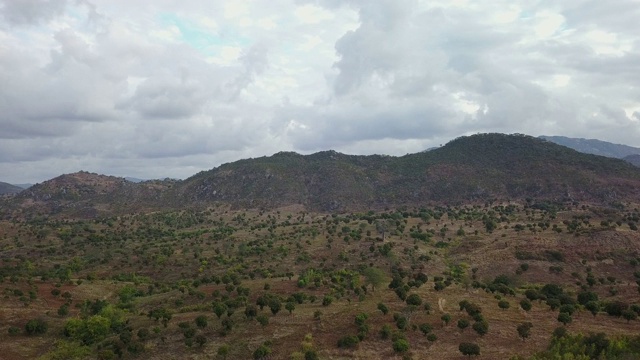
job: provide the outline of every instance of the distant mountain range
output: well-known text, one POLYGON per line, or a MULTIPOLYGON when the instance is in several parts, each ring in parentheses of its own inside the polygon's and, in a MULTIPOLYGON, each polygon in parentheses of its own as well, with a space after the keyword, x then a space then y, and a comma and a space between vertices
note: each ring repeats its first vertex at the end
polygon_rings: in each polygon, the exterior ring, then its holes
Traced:
POLYGON ((3 182, 0 182, 0 195, 13 194, 14 194, 18 193, 24 189, 21 187, 3 182))
POLYGON ((629 156, 636 155, 640 155, 640 148, 633 147, 625 145, 617 144, 594 139, 572 138, 561 136, 540 136, 542 139, 571 148, 582 153, 592 154, 615 158, 623 159, 629 156))
POLYGON ((640 154, 636 154, 632 155, 629 155, 624 157, 623 159, 628 162, 636 166, 640 167, 640 154))
POLYGON ((397 157, 376 155, 368 156, 345 155, 334 151, 325 151, 305 156, 291 152, 282 152, 272 156, 236 161, 195 175, 182 181, 160 180, 135 183, 120 178, 83 172, 64 175, 34 186, 5 201, 4 210, 23 212, 35 209, 40 212, 92 217, 110 214, 225 204, 234 208, 258 208, 271 209, 294 205, 313 211, 350 211, 445 204, 480 203, 521 199, 548 201, 575 201, 608 204, 615 202, 640 202, 640 169, 622 160, 581 153, 545 140, 523 135, 480 134, 456 139, 443 146, 431 151, 397 157))

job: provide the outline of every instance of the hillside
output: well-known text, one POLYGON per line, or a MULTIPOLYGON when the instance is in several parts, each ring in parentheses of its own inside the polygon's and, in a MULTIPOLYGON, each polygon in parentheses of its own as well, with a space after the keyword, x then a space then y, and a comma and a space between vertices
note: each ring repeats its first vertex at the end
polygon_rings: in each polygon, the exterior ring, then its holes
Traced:
POLYGON ((472 203, 528 198, 560 202, 571 201, 585 201, 603 204, 622 201, 636 202, 640 200, 640 170, 625 161, 581 153, 540 139, 522 135, 483 134, 458 138, 437 149, 398 157, 376 155, 357 156, 328 151, 305 155, 289 152, 281 152, 269 157, 241 160, 199 173, 183 181, 171 180, 158 180, 134 183, 121 178, 81 172, 62 176, 31 187, 12 200, 14 209, 37 209, 41 212, 88 217, 136 212, 147 209, 164 210, 225 204, 235 208, 273 209, 295 205, 311 211, 350 211, 379 210, 392 207, 472 203))
POLYGON ((17 186, 9 184, 4 182, 0 182, 0 195, 10 194, 14 194, 18 193, 23 190, 23 189, 17 186))
POLYGON ((602 359, 589 346, 597 341, 599 351, 613 354, 606 359, 636 359, 640 357, 638 281, 640 277, 639 211, 637 205, 604 208, 581 202, 551 208, 515 201, 507 204, 422 207, 336 214, 289 210, 233 210, 225 205, 196 210, 142 212, 93 220, 44 218, 0 220, 3 292, 0 308, 0 346, 3 360, 52 359, 269 359, 274 360, 307 359, 463 360, 462 344, 473 343, 480 351, 479 359, 602 359))
POLYGON ((640 167, 640 154, 636 154, 632 155, 629 155, 624 157, 623 160, 624 160, 636 166, 640 167))
POLYGON ((516 135, 485 134, 459 138, 438 149, 400 157, 380 156, 351 156, 330 151, 304 156, 293 153, 279 153, 272 156, 235 162, 201 173, 187 179, 177 186, 178 197, 189 202, 223 202, 238 207, 260 207, 271 208, 299 203, 309 209, 327 211, 393 207, 404 205, 455 203, 529 197, 546 199, 609 202, 624 199, 640 199, 640 171, 624 161, 580 153, 571 149, 528 136, 516 135))
POLYGON ((69 216, 85 218, 90 218, 110 213, 123 213, 143 210, 149 208, 157 208, 162 207, 162 195, 173 185, 173 181, 151 181, 139 183, 129 182, 123 178, 80 171, 76 173, 66 174, 33 186, 23 191, 13 199, 14 208, 19 208, 23 214, 31 214, 39 212, 51 214, 62 213, 69 216))
POLYGON ((478 359, 605 359, 640 359, 640 231, 640 169, 622 160, 584 154, 543 140, 521 135, 485 134, 459 138, 429 152, 402 156, 352 156, 329 151, 304 156, 292 152, 233 162, 180 181, 169 180, 134 183, 123 178, 80 172, 59 176, 15 195, 0 197, 0 281, 3 285, 0 309, 0 346, 3 360, 50 359, 404 359, 460 360, 476 354, 478 359))
POLYGON ((621 159, 629 155, 640 154, 640 148, 633 147, 594 139, 572 138, 561 136, 540 136, 542 139, 561 145, 568 147, 583 153, 592 154, 621 159))

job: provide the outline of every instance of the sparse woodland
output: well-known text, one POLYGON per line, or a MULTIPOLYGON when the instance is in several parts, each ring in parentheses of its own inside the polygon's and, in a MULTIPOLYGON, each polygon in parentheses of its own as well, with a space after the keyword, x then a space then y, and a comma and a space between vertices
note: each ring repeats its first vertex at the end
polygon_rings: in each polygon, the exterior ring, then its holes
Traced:
POLYGON ((0 224, 0 326, 2 359, 186 359, 459 359, 471 357, 490 359, 550 359, 560 353, 573 359, 604 358, 609 360, 640 357, 640 241, 638 204, 620 202, 606 206, 575 202, 550 202, 527 200, 469 205, 395 208, 382 211, 330 213, 299 211, 288 207, 277 210, 235 210, 223 204, 202 209, 143 212, 84 220, 60 216, 6 217, 0 224))

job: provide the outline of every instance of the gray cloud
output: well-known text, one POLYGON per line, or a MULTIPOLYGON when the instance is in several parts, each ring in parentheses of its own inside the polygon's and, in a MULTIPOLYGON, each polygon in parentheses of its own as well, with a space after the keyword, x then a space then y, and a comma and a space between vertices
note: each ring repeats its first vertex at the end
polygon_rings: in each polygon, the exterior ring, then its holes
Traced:
POLYGON ((67 0, 62 0, 0 0, 0 16, 8 23, 12 25, 30 25, 42 22, 48 21, 62 14, 66 8, 67 0))
POLYGON ((397 1, 274 0, 267 5, 242 2, 208 2, 199 0, 139 2, 104 0, 61 1, 0 1, 0 164, 0 181, 31 182, 82 169, 101 173, 141 177, 183 177, 225 162, 287 150, 310 152, 332 148, 352 153, 401 154, 439 145, 460 135, 484 131, 589 137, 640 146, 640 37, 640 4, 631 0, 612 2, 570 0, 555 4, 500 0, 492 3, 405 0, 397 1))

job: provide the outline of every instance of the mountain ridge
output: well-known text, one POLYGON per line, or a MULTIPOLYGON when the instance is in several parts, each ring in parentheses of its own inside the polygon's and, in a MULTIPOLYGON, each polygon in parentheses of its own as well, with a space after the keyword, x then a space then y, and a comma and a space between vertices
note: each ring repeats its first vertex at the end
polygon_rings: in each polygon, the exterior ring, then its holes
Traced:
POLYGON ((4 182, 0 182, 0 195, 5 195, 16 194, 20 192, 25 189, 19 187, 19 186, 14 185, 4 182))
POLYGON ((181 181, 168 179, 133 183, 123 178, 81 172, 64 175, 34 186, 11 199, 12 209, 40 208, 44 213, 60 213, 86 217, 96 217, 102 214, 200 207, 223 204, 236 208, 256 208, 271 209, 296 205, 311 211, 334 212, 445 204, 480 203, 530 198, 561 202, 584 201, 605 204, 621 201, 640 202, 640 169, 623 160, 582 153, 548 141, 524 135, 479 134, 458 138, 434 150, 396 157, 384 155, 347 155, 332 150, 306 155, 282 151, 271 156, 235 161, 201 172, 181 181))
POLYGON ((640 148, 608 142, 596 139, 573 138, 562 136, 539 136, 539 138, 561 145, 571 148, 577 151, 589 154, 599 155, 609 157, 622 159, 627 156, 640 154, 640 148))

